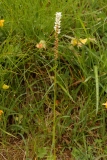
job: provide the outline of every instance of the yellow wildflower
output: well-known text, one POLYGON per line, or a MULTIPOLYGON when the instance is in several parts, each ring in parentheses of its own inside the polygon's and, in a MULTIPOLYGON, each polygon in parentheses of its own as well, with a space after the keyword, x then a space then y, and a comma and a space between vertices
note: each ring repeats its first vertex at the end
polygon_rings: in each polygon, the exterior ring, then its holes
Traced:
POLYGON ((4 111, 0 110, 0 116, 4 113, 2 112, 4 111))
POLYGON ((87 44, 85 43, 89 40, 87 38, 83 39, 79 38, 81 39, 79 39, 80 43, 85 44, 87 44))
POLYGON ((71 41, 71 43, 74 47, 75 46, 78 44, 78 40, 75 38, 74 37, 71 41))
POLYGON ((101 104, 104 105, 107 110, 107 100, 106 103, 101 104))
POLYGON ((4 23, 4 20, 0 20, 0 27, 3 27, 4 23))
POLYGON ((9 89, 9 86, 5 84, 3 84, 2 89, 6 90, 9 89))

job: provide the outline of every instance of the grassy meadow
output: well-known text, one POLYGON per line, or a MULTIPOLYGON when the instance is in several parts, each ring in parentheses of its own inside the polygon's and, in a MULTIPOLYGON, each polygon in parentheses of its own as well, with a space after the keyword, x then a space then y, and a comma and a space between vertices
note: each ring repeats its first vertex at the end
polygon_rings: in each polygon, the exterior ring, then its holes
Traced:
POLYGON ((106 0, 75 0, 77 1, 69 0, 14 0, 0 0, 0 160, 85 160, 107 160, 107 61, 107 5, 106 0), (54 29, 56 12, 60 12, 62 13, 60 28, 61 30, 59 35, 54 29))

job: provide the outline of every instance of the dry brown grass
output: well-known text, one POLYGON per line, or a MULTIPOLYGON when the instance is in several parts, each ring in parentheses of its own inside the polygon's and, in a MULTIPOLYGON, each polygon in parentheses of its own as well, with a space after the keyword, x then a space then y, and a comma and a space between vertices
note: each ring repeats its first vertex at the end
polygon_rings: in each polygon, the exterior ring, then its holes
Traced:
MULTIPOLYGON (((46 156, 45 158, 37 158, 36 155, 33 150, 33 141, 32 137, 29 141, 29 143, 27 147, 28 149, 28 153, 26 153, 26 147, 22 139, 16 139, 13 138, 9 139, 8 145, 7 143, 6 145, 2 144, 0 146, 0 160, 28 160, 26 159, 31 160, 47 160, 46 156)), ((76 160, 71 156, 71 152, 70 150, 66 150, 66 149, 62 152, 64 153, 60 153, 59 150, 62 149, 58 147, 57 150, 57 160, 76 160)))
POLYGON ((24 144, 22 140, 18 139, 17 140, 12 138, 13 139, 10 139, 8 144, 4 145, 3 143, 0 147, 0 160, 25 160, 26 154, 25 150, 24 149, 24 144))

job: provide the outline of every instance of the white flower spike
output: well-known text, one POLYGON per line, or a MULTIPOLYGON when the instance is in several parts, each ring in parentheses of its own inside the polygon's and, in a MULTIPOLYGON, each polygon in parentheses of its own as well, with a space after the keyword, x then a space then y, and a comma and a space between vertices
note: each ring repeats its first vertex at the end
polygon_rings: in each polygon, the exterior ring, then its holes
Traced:
POLYGON ((54 29, 56 33, 57 31, 57 34, 60 34, 60 26, 62 14, 61 12, 56 12, 55 24, 54 29))

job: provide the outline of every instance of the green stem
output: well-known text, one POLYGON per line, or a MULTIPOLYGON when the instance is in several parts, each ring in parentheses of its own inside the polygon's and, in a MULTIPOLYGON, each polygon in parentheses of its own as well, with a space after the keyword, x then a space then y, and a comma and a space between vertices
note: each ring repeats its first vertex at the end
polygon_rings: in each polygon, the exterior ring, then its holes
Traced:
POLYGON ((54 156, 54 160, 56 160, 56 137, 55 139, 56 133, 56 102, 57 94, 56 96, 57 92, 57 59, 55 59, 55 63, 54 76, 54 100, 53 113, 53 138, 52 142, 53 150, 54 154, 53 152, 54 156))

